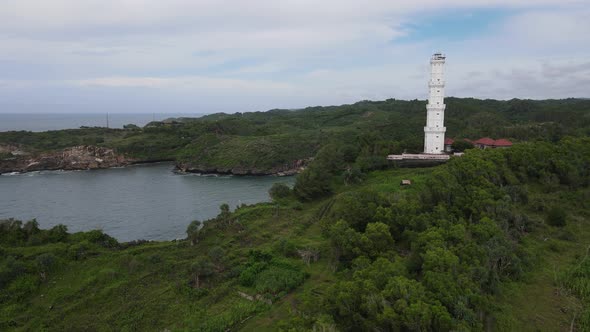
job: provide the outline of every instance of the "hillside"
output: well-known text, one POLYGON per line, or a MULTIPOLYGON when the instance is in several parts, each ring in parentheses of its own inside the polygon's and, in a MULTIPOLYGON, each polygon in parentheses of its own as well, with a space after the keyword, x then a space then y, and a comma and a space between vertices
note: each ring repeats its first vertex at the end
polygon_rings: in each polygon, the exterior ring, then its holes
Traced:
MULTIPOLYGON (((14 157, 1 151, 3 145, 28 152, 34 156, 80 145, 110 148, 133 162, 144 162, 164 160, 175 160, 181 168, 189 171, 243 174, 270 174, 294 170, 306 163, 325 145, 334 143, 358 147, 367 158, 380 158, 389 153, 422 151, 425 116, 425 101, 406 101, 390 99, 385 101, 364 101, 349 105, 325 107, 312 107, 299 110, 273 110, 265 112, 226 114, 213 114, 202 118, 150 123, 144 128, 117 129, 91 128, 41 132, 0 132, 0 171, 19 170, 32 162, 29 156, 15 157, 26 160, 20 168, 12 166, 14 157)), ((582 99, 550 100, 533 101, 516 99, 508 101, 447 98, 446 121, 447 137, 476 139, 485 136, 522 141, 544 140, 554 142, 565 136, 582 136, 590 134, 590 101, 582 99)), ((55 169, 60 167, 59 161, 52 164, 55 169)))
POLYGON ((68 234, 63 226, 40 231, 34 222, 2 221, 0 236, 0 330, 176 330, 207 331, 320 330, 333 331, 384 330, 446 331, 451 330, 555 331, 590 328, 589 292, 590 268, 586 250, 590 245, 590 166, 589 138, 565 138, 557 142, 522 143, 503 150, 467 150, 465 156, 435 168, 367 170, 355 175, 350 168, 362 164, 342 147, 329 144, 322 148, 308 169, 299 175, 293 191, 277 185, 270 191, 275 202, 240 207, 232 213, 223 205, 217 218, 205 222, 201 229, 197 221, 188 227, 187 241, 120 243, 98 231, 68 234), (400 186, 401 179, 412 179, 412 186, 400 186))

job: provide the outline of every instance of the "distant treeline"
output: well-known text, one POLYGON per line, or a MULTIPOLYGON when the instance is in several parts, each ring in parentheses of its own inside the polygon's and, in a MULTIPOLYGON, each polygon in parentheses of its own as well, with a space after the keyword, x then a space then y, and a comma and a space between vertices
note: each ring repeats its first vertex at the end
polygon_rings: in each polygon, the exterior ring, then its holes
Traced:
MULTIPOLYGON (((54 150, 77 145, 97 145, 115 148, 120 152, 142 160, 174 160, 207 168, 270 170, 315 156, 320 149, 329 144, 346 145, 361 149, 359 153, 367 164, 372 156, 382 157, 389 153, 420 152, 423 146, 423 128, 425 121, 425 101, 416 100, 408 101, 390 99, 383 101, 363 101, 349 105, 322 107, 311 107, 299 110, 272 110, 264 112, 225 114, 214 114, 195 119, 185 119, 181 121, 153 122, 142 128, 128 126, 124 129, 90 128, 53 131, 38 133, 20 131, 0 133, 0 143, 18 145, 33 152, 54 150)), ((481 100, 469 98, 446 98, 445 124, 447 128, 447 137, 475 139, 486 136, 494 138, 507 138, 516 142, 539 140, 555 142, 565 136, 584 136, 590 134, 590 100, 578 99, 550 100, 481 100)))

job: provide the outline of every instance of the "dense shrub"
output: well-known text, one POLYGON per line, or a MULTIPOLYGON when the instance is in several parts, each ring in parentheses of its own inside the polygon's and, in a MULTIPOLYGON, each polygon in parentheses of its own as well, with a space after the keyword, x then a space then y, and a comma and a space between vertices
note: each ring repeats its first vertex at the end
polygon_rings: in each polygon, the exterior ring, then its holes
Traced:
MULTIPOLYGON (((575 186, 586 184, 590 175, 587 168, 590 152, 588 139, 566 139, 556 146, 547 143, 517 145, 510 149, 484 151, 472 149, 463 156, 435 169, 420 194, 420 200, 384 200, 379 194, 367 192, 345 192, 325 203, 318 213, 325 228, 342 274, 338 281, 323 298, 322 305, 342 330, 483 330, 480 315, 488 310, 489 297, 497 293, 502 281, 519 279, 531 264, 531 258, 520 241, 535 225, 519 207, 529 203, 528 185, 540 186, 545 190, 558 190, 562 185, 575 186), (562 181, 562 174, 577 181, 562 181), (564 154, 568 156, 566 165, 561 164, 564 154), (387 271, 386 276, 379 278, 381 271, 387 271), (405 257, 396 256, 401 252, 405 257)), ((547 224, 564 227, 567 216, 564 209, 554 207, 547 212, 547 224)), ((584 275, 578 271, 569 275, 570 287, 585 297, 584 275)))
POLYGON ((105 233, 100 230, 91 230, 91 231, 80 233, 79 237, 80 241, 87 241, 101 246, 107 248, 114 248, 118 246, 118 241, 114 238, 105 233))
POLYGON ((21 261, 17 260, 12 256, 8 256, 1 261, 0 266, 0 289, 7 286, 11 281, 23 275, 27 272, 27 268, 25 264, 21 261))
POLYGON ((292 241, 288 239, 284 238, 282 238, 275 242, 275 243, 273 247, 275 251, 286 257, 296 257, 298 256, 297 252, 297 248, 296 244, 292 241))
POLYGON ((306 276, 304 273, 293 267, 289 266, 275 266, 271 265, 270 267, 260 272, 257 276, 254 287, 257 292, 262 293, 269 293, 276 295, 282 292, 286 292, 299 285, 303 282, 306 276))
POLYGON ((337 196, 324 214, 326 220, 331 221, 344 220, 353 228, 358 231, 364 231, 367 224, 375 218, 378 206, 387 204, 385 199, 376 192, 363 190, 365 191, 353 191, 343 193, 337 196))
POLYGON ((291 194, 291 190, 287 184, 283 183, 274 183, 270 189, 269 192, 270 197, 275 201, 289 197, 291 194))
POLYGON ((452 147, 453 151, 462 152, 468 149, 470 149, 474 148, 473 142, 472 144, 471 142, 464 140, 457 140, 452 143, 452 147))
POLYGON ((564 227, 566 224, 567 215, 565 210, 563 208, 559 207, 553 207, 547 212, 546 221, 549 225, 557 227, 564 227))
POLYGON ((294 186, 293 191, 297 198, 303 201, 310 201, 316 198, 325 196, 331 193, 333 191, 330 180, 332 174, 324 170, 319 166, 312 165, 310 166, 297 176, 296 182, 294 186))
POLYGON ((301 284, 305 279, 308 276, 296 266, 283 260, 281 260, 268 253, 253 251, 250 255, 249 261, 245 265, 239 276, 239 280, 241 285, 254 288, 258 293, 269 293, 273 295, 277 295, 282 292, 285 292, 301 284))
POLYGON ((42 272, 48 272, 52 270, 55 266, 57 263, 57 257, 51 253, 44 253, 36 257, 37 264, 39 268, 42 272))

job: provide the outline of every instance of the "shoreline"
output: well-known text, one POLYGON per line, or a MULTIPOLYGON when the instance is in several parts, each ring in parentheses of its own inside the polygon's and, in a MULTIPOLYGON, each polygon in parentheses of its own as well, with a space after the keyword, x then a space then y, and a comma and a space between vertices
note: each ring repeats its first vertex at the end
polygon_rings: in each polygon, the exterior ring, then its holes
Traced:
POLYGON ((117 167, 124 167, 139 164, 147 164, 159 162, 174 162, 176 171, 188 173, 245 176, 290 176, 295 175, 303 171, 307 165, 313 158, 298 159, 278 165, 257 167, 230 166, 203 165, 189 160, 179 160, 172 157, 168 158, 146 159, 139 158, 119 153, 114 148, 92 145, 80 145, 43 153, 32 153, 16 145, 0 144, 0 151, 4 156, 0 161, 0 174, 11 173, 26 173, 35 171, 78 170, 106 169, 117 167))
POLYGON ((231 171, 222 172, 195 170, 183 170, 175 160, 169 159, 164 159, 162 160, 157 160, 137 161, 125 164, 103 167, 81 168, 46 168, 30 170, 26 170, 10 169, 3 171, 0 168, 0 176, 8 176, 21 175, 38 172, 81 171, 106 170, 109 169, 125 168, 129 167, 163 163, 170 163, 174 166, 172 172, 184 175, 209 176, 223 176, 252 177, 263 177, 267 176, 284 177, 294 176, 302 172, 302 170, 297 169, 275 172, 253 172, 249 169, 244 173, 235 173, 231 171))
POLYGON ((248 176, 253 177, 261 177, 270 176, 283 177, 294 176, 302 172, 302 170, 296 169, 284 171, 272 172, 252 172, 251 170, 247 170, 243 172, 236 173, 231 171, 210 171, 196 170, 184 170, 176 164, 174 172, 176 173, 183 174, 190 174, 206 176, 231 176, 244 177, 248 176))

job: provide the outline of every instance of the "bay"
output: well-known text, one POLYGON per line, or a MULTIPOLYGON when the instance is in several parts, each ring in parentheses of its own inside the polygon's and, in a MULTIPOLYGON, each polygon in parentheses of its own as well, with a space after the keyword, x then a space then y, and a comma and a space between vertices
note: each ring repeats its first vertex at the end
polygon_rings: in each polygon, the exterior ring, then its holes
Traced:
POLYGON ((170 163, 158 163, 111 169, 82 171, 48 171, 0 176, 0 219, 13 218, 25 221, 36 218, 42 228, 49 228, 58 224, 65 224, 70 232, 84 231, 99 229, 121 241, 129 241, 138 239, 155 240, 170 240, 184 237, 187 226, 193 219, 204 220, 217 216, 221 203, 228 203, 232 209, 241 204, 250 204, 269 201, 268 191, 274 182, 294 183, 294 177, 283 178, 279 177, 200 176, 192 174, 178 174, 173 172, 174 166, 170 163))

